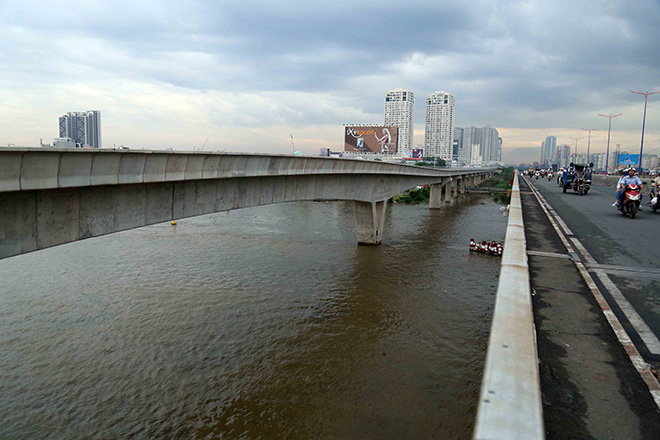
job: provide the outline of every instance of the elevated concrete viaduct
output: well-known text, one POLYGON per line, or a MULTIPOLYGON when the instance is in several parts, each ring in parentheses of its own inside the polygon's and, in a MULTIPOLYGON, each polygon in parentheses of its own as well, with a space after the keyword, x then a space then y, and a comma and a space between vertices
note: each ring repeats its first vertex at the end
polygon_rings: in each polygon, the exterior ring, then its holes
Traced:
POLYGON ((49 149, 0 148, 0 259, 11 256, 78 240, 171 220, 240 208, 277 203, 310 200, 355 200, 357 242, 361 244, 380 244, 382 237, 385 211, 388 199, 418 185, 431 185, 430 209, 439 208, 443 201, 448 202, 453 185, 453 198, 464 192, 466 183, 476 184, 494 173, 495 168, 442 170, 372 161, 331 158, 256 154, 121 150, 49 149))

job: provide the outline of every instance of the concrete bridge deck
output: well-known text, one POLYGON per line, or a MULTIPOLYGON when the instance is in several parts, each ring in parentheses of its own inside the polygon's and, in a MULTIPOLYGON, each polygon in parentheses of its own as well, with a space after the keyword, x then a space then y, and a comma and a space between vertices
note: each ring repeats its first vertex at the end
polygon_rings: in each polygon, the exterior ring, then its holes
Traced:
POLYGON ((363 244, 379 244, 382 238, 383 220, 388 199, 418 185, 431 185, 431 209, 465 191, 466 186, 480 181, 494 172, 495 168, 479 169, 435 169, 371 161, 315 157, 232 153, 73 149, 32 149, 0 148, 0 258, 100 235, 176 219, 253 206, 304 200, 355 200, 357 242, 363 244))
MULTIPOLYGON (((591 277, 599 269, 588 260, 590 253, 583 247, 598 248, 613 239, 587 223, 594 222, 605 229, 611 220, 614 228, 625 227, 627 222, 635 222, 617 215, 610 206, 613 192, 596 186, 585 196, 565 193, 553 182, 531 180, 522 184, 526 190, 522 195, 529 260, 531 286, 534 292, 533 300, 546 437, 550 439, 577 438, 625 438, 648 439, 657 438, 660 425, 660 387, 646 365, 647 361, 653 363, 653 342, 650 350, 637 335, 630 333, 640 346, 639 352, 623 327, 635 332, 627 323, 622 324, 612 311, 618 307, 597 276, 591 277), (575 212, 564 203, 576 206, 575 212)), ((650 309, 641 313, 647 317, 653 314, 650 309)), ((616 311, 625 320, 625 316, 616 311)))

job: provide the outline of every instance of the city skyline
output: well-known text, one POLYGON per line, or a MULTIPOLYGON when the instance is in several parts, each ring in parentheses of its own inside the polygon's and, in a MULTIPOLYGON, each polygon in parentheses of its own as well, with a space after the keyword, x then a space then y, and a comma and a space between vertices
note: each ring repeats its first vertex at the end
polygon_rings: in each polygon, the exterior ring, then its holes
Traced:
MULTIPOLYGON (((660 4, 645 0, 630 5, 612 1, 602 1, 597 9, 578 2, 510 2, 484 1, 473 4, 415 1, 403 5, 371 2, 321 4, 313 10, 295 1, 273 8, 264 2, 249 3, 189 1, 173 4, 156 1, 124 8, 119 4, 41 2, 8 0, 0 5, 3 71, 0 87, 0 144, 39 145, 39 139, 57 137, 51 120, 75 108, 94 108, 103 111, 103 146, 117 145, 190 150, 206 145, 205 150, 285 153, 290 150, 290 134, 294 134, 297 149, 311 155, 322 147, 337 149, 342 145, 341 127, 346 123, 373 123, 382 120, 384 92, 401 86, 423 97, 437 90, 450 90, 456 100, 455 126, 496 126, 504 142, 503 161, 509 163, 531 162, 538 157, 538 143, 551 133, 560 145, 582 135, 581 127, 599 128, 591 136, 592 153, 605 152, 608 121, 597 114, 624 114, 613 121, 611 142, 632 151, 639 147, 644 100, 629 90, 660 91, 660 50, 657 46, 660 4), (364 23, 364 15, 383 25, 387 32, 376 32, 364 23), (561 33, 544 24, 562 22, 561 33)), ((660 98, 649 96, 643 152, 660 152, 660 98)), ((418 145, 424 137, 424 113, 420 106, 415 110, 414 135, 418 145)))

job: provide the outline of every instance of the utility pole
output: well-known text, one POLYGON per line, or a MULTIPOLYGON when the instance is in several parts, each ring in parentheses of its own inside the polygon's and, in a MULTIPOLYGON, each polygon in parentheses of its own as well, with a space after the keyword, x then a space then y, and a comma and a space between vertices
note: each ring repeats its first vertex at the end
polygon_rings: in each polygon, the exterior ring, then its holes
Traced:
POLYGON ((632 93, 640 94, 645 96, 645 104, 644 108, 643 121, 641 137, 640 154, 638 167, 638 171, 641 175, 642 169, 642 165, 643 145, 644 137, 645 121, 647 105, 648 97, 650 95, 660 93, 660 91, 652 92, 644 92, 644 93, 631 90, 632 93))
POLYGON ((588 131, 588 144, 587 161, 585 162, 589 163, 590 161, 590 136, 592 131, 596 131, 599 129, 588 129, 582 128, 582 130, 588 131))
POLYGON ((608 132, 608 139, 606 157, 606 171, 605 169, 606 175, 609 171, 608 167, 609 163, 609 158, 610 138, 611 128, 612 118, 617 117, 622 115, 624 113, 622 113, 614 115, 610 114, 609 115, 599 114, 599 116, 606 117, 609 119, 608 132))

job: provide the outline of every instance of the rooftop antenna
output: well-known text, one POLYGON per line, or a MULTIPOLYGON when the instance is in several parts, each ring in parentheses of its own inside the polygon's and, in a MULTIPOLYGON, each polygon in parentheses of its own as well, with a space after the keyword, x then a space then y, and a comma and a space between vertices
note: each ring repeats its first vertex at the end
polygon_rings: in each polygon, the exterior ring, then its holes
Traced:
POLYGON ((293 156, 294 152, 294 139, 293 134, 290 134, 291 148, 291 153, 293 156))
POLYGON ((207 137, 204 143, 200 149, 201 152, 205 147, 209 139, 209 137, 207 137))

